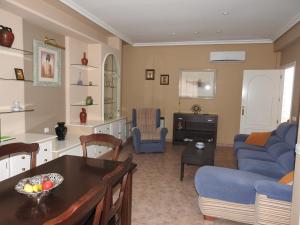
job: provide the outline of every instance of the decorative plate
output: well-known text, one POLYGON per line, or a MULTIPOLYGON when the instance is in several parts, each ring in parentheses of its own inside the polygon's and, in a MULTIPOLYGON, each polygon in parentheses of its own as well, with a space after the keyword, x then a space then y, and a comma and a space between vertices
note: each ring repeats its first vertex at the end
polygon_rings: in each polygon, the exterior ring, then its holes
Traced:
POLYGON ((64 178, 60 174, 56 173, 47 173, 49 174, 44 174, 38 175, 20 180, 16 186, 15 185, 15 190, 20 193, 23 194, 27 195, 28 197, 33 198, 39 203, 42 198, 50 193, 50 191, 57 187, 58 186, 63 182, 64 178), (25 192, 24 190, 24 186, 27 184, 34 185, 38 184, 42 184, 42 183, 45 179, 50 180, 53 184, 53 185, 50 189, 46 190, 42 190, 37 192, 25 192))
POLYGON ((194 112, 192 113, 198 114, 201 110, 201 108, 199 104, 195 104, 193 106, 192 104, 191 110, 194 112))

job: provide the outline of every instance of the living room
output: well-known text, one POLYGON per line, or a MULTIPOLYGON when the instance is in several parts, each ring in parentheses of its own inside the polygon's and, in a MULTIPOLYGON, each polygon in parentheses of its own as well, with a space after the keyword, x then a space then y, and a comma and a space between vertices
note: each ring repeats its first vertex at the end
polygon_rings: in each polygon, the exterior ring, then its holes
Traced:
MULTIPOLYGON (((299 70, 300 59, 299 22, 299 3, 291 1, 282 5, 278 3, 268 9, 264 4, 252 7, 258 12, 247 11, 245 5, 232 1, 216 6, 220 3, 204 3, 211 11, 207 13, 201 11, 202 17, 184 10, 191 10, 198 5, 194 2, 183 7, 185 14, 181 15, 175 14, 173 23, 171 14, 180 9, 180 3, 169 9, 167 2, 133 6, 134 2, 122 3, 103 3, 103 10, 108 12, 96 12, 101 17, 92 17, 96 3, 92 1, 80 4, 76 1, 39 1, 5 0, 0 3, 0 11, 1 25, 11 28, 14 34, 13 48, 22 49, 23 53, 7 50, 1 47, 1 69, 0 91, 2 98, 0 103, 1 111, 1 136, 23 137, 19 140, 25 140, 24 134, 31 133, 50 136, 32 136, 33 140, 51 140, 53 152, 59 157, 65 155, 67 150, 76 154, 81 151, 79 136, 107 129, 125 142, 129 137, 133 108, 159 108, 164 124, 168 131, 166 138, 166 151, 171 154, 135 154, 133 161, 138 160, 137 170, 143 171, 156 164, 147 164, 147 160, 157 160, 160 169, 165 167, 158 162, 172 156, 174 161, 169 170, 176 170, 176 184, 180 185, 179 176, 179 155, 173 155, 173 152, 181 152, 184 147, 171 144, 173 137, 173 113, 192 113, 191 107, 196 104, 200 106, 202 114, 218 114, 217 135, 216 145, 225 150, 216 156, 221 165, 225 165, 228 151, 232 151, 234 136, 240 132, 243 80, 244 70, 280 70, 295 62, 295 72, 290 120, 298 123, 299 115, 300 81, 299 70), (178 92, 182 70, 215 71, 215 92, 213 98, 181 98, 178 92), (53 86, 36 80, 35 73, 34 40, 59 49, 61 77, 53 86), (105 98, 104 77, 105 58, 110 54, 114 55, 115 66, 118 76, 118 82, 107 86, 118 86, 116 101, 118 106, 108 113, 104 110, 110 102, 105 98), (210 56, 212 52, 245 52, 245 57, 242 61, 213 62, 210 56), (68 129, 65 142, 56 140, 55 129, 57 122, 65 122, 68 129), (118 118, 115 124, 104 127, 93 122, 107 119, 112 114, 118 118), (86 127, 81 126, 79 115, 83 106, 87 112, 87 122, 86 127), (25 82, 8 80, 16 78, 15 69, 22 69, 25 82), (130 9, 138 11, 137 16, 145 10, 145 21, 138 21, 130 9), (7 113, 15 104, 26 111, 18 113, 7 113), (166 20, 159 16, 156 6, 161 6, 166 12, 166 20), (87 58, 89 67, 82 69, 81 58, 87 58), (153 71, 153 79, 146 79, 145 74, 149 70, 153 71), (92 104, 87 104, 86 96, 92 96, 93 100, 92 104), (167 75, 167 83, 162 83, 161 75, 167 75), (121 14, 122 7, 126 8, 130 13, 121 14), (145 167, 140 167, 139 163, 145 163, 145 167), (109 13, 120 16, 110 17, 109 13), (236 16, 243 20, 239 23, 236 16), (113 131, 114 126, 120 130, 113 131), (193 15, 197 18, 192 20, 193 15)), ((194 191, 193 180, 197 168, 191 166, 186 169, 181 191, 187 190, 194 191)), ((295 199, 292 204, 292 224, 298 224, 300 210, 295 199)), ((203 219, 195 198, 192 218, 200 218, 198 222, 188 222, 202 225, 203 219)), ((133 206, 133 221, 137 224, 148 224, 144 219, 136 220, 134 209, 139 206, 133 206)), ((223 219, 204 223, 221 224, 237 224, 223 219)), ((124 153, 134 152, 130 140, 124 147, 124 153)), ((298 177, 296 172, 293 199, 300 195, 296 190, 298 177)), ((138 183, 143 182, 142 177, 150 174, 137 174, 138 183)), ((167 219, 164 223, 156 221, 152 224, 173 224, 167 219)), ((135 195, 133 190, 133 203, 138 203, 135 195)), ((180 209, 172 209, 180 214, 180 209)), ((192 194, 188 199, 196 197, 192 194)), ((179 224, 185 224, 182 219, 179 224)))

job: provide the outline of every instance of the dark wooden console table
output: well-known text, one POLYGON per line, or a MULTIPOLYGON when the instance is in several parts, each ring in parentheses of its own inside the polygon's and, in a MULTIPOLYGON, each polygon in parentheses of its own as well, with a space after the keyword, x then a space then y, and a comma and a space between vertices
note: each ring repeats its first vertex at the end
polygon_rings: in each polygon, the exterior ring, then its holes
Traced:
POLYGON ((173 118, 173 144, 180 144, 191 141, 196 142, 200 141, 201 142, 208 143, 216 145, 217 136, 218 116, 213 114, 203 114, 181 113, 174 113, 173 118))

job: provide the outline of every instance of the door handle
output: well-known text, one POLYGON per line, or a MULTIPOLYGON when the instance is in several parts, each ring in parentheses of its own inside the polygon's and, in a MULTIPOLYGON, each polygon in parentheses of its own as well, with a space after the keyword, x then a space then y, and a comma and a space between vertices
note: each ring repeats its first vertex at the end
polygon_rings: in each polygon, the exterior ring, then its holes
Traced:
POLYGON ((242 117, 244 114, 245 107, 243 106, 241 106, 241 111, 242 117))

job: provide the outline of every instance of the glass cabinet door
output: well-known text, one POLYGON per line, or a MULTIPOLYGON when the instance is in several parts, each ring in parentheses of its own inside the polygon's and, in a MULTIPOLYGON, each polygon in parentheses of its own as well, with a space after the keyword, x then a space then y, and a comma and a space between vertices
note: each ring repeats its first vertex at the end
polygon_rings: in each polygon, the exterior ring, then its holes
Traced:
POLYGON ((104 120, 110 120, 118 117, 120 112, 120 77, 117 62, 115 56, 111 54, 110 54, 106 57, 104 65, 104 113, 104 120))

